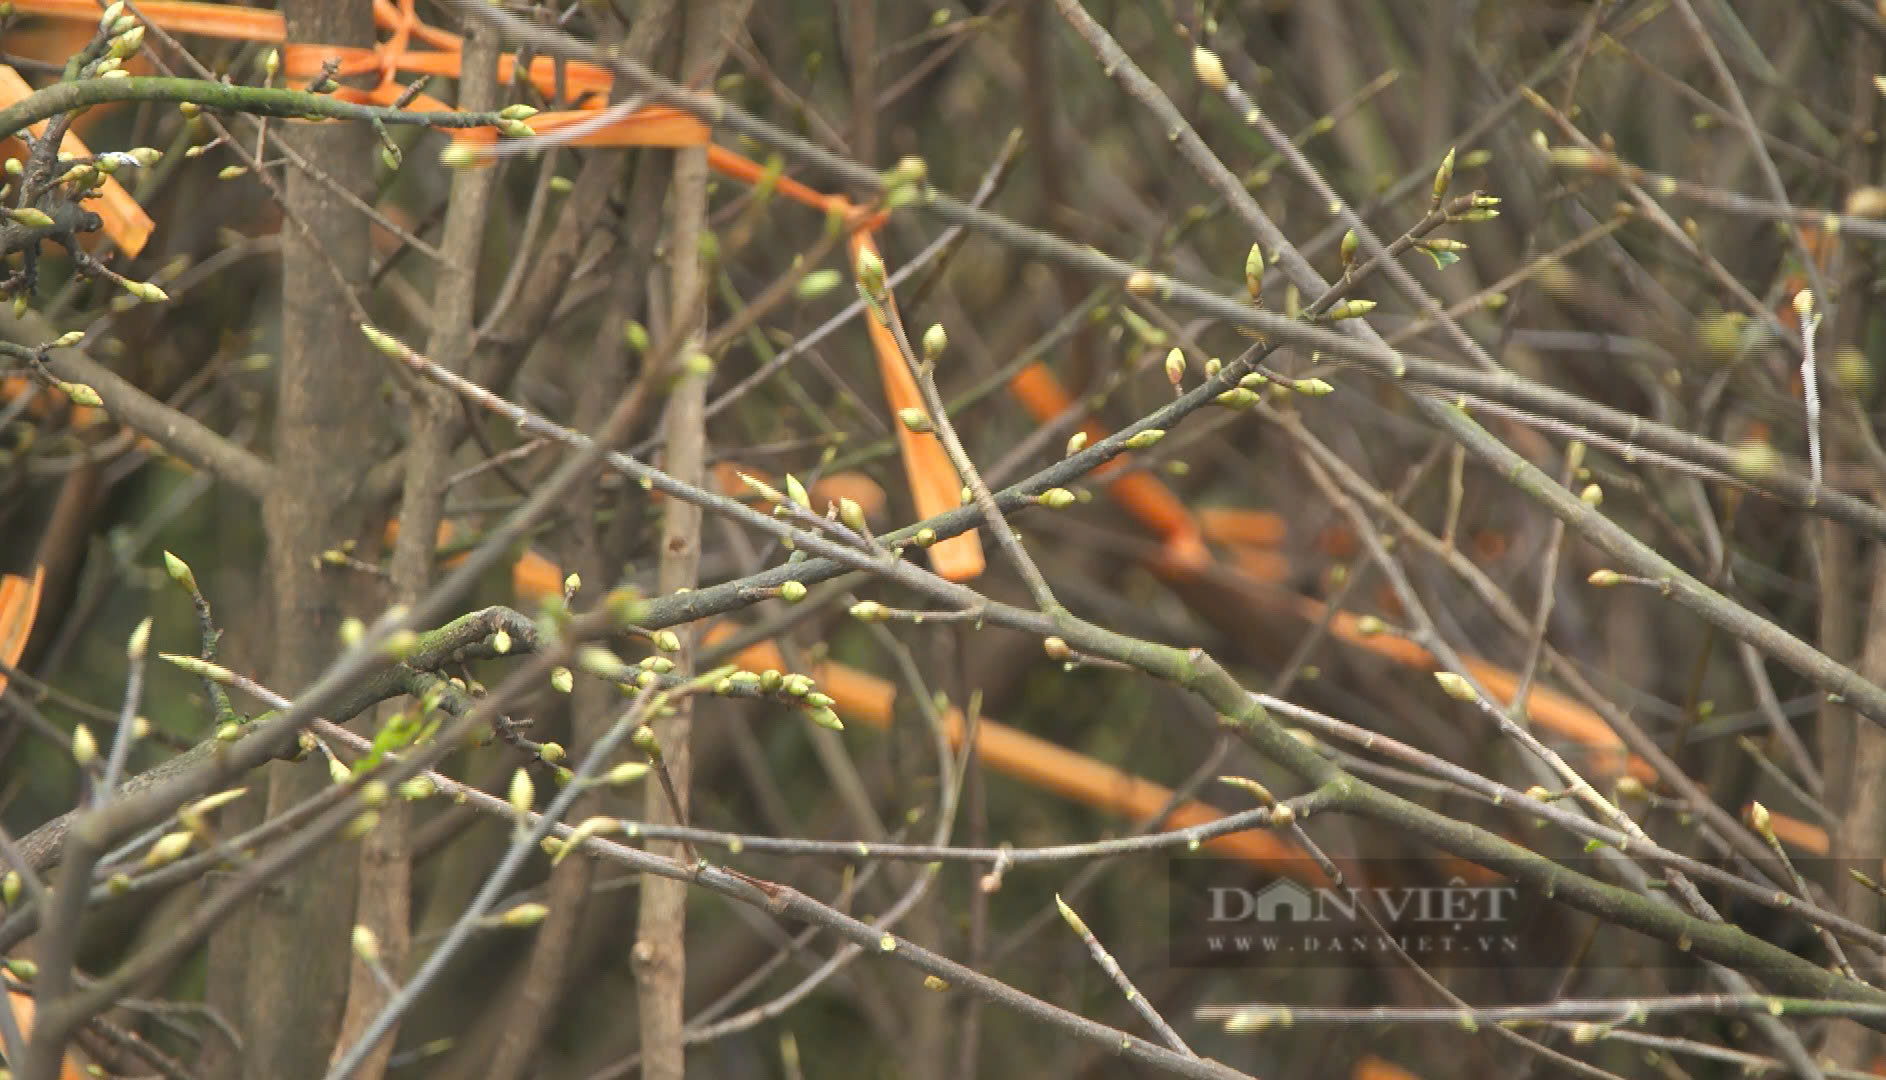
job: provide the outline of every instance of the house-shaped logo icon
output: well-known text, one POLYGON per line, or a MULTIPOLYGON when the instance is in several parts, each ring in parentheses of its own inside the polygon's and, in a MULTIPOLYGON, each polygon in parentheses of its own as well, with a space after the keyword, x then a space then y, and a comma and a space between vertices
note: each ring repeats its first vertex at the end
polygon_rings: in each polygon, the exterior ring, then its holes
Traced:
POLYGON ((1313 896, 1302 887, 1292 881, 1280 880, 1267 886, 1257 894, 1255 909, 1255 920, 1263 922, 1277 922, 1298 923, 1311 921, 1316 913, 1316 906, 1313 896))

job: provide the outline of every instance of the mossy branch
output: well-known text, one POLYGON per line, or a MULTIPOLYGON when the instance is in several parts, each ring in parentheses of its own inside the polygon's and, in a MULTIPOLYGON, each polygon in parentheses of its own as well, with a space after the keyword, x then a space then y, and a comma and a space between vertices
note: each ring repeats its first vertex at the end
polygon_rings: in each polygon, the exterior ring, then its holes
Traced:
POLYGON ((281 118, 351 120, 457 129, 500 126, 498 114, 449 111, 414 111, 353 103, 303 90, 238 86, 204 80, 164 77, 133 77, 78 80, 53 84, 0 111, 0 138, 13 137, 34 123, 97 105, 132 101, 190 103, 206 108, 281 118))
MULTIPOLYGON (((501 629, 512 638, 511 654, 534 652, 538 641, 535 623, 512 609, 495 606, 461 616, 432 631, 422 632, 402 663, 391 663, 359 681, 327 715, 342 723, 375 704, 403 694, 422 693, 430 684, 426 673, 445 664, 500 655, 489 641, 501 629)), ((271 710, 241 724, 235 741, 213 736, 182 753, 126 780, 119 794, 143 793, 196 774, 199 769, 216 770, 206 783, 181 786, 177 804, 194 792, 214 787, 214 783, 283 754, 291 744, 286 738, 260 739, 256 733, 279 715, 271 710)), ((24 836, 18 845, 29 866, 41 872, 59 863, 78 810, 52 819, 24 836)), ((128 804, 117 803, 114 812, 128 804)))

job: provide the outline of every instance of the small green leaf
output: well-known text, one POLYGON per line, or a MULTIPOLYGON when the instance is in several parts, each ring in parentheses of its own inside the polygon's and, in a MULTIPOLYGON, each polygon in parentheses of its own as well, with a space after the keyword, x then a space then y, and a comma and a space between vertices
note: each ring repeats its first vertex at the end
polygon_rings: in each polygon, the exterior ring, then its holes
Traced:
POLYGON ((1459 255, 1450 251, 1440 251, 1425 248, 1421 249, 1436 263, 1438 269, 1444 270, 1459 261, 1459 255))

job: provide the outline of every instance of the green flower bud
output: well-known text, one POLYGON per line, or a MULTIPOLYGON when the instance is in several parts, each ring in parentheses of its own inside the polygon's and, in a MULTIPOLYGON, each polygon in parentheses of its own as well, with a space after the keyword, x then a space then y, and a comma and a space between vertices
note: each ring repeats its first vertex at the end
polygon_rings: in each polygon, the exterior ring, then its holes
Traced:
POLYGON ((102 400, 94 388, 87 384, 71 382, 59 381, 57 386, 75 406, 97 407, 102 405, 102 400))
POLYGON ((1352 299, 1334 305, 1324 316, 1326 320, 1333 322, 1362 317, 1374 309, 1378 305, 1374 300, 1352 299))
POLYGON ((155 869, 171 863, 185 854, 194 843, 194 834, 188 831, 178 831, 163 835, 153 844, 142 861, 142 865, 148 869, 155 869))
POLYGON ((1195 75, 1201 83, 1210 89, 1222 92, 1227 88, 1229 81, 1226 71, 1220 57, 1213 52, 1201 46, 1195 46, 1193 53, 1193 65, 1195 75))
POLYGON ((885 288, 885 268, 881 257, 873 250, 867 247, 860 250, 855 263, 855 273, 860 288, 868 298, 878 301, 883 299, 885 288))
POLYGON ((508 801, 520 818, 530 813, 534 804, 535 793, 534 784, 527 770, 520 766, 515 771, 508 790, 508 801))
POLYGON ((1465 702, 1473 702, 1478 700, 1478 694, 1466 678, 1454 672, 1442 671, 1434 673, 1434 678, 1447 695, 1457 700, 1465 702))
POLYGON ((470 143, 454 141, 450 143, 440 152, 440 164, 446 168, 455 169, 467 168, 480 164, 482 156, 479 149, 470 143))
POLYGON ((1254 301, 1262 295, 1262 281, 1265 264, 1264 254, 1260 246, 1254 242, 1248 251, 1244 269, 1247 291, 1254 301))
POLYGON ((651 766, 646 762, 625 761, 611 768, 601 779, 604 784, 612 786, 620 786, 640 780, 650 771, 651 766))
POLYGON ((364 323, 359 326, 363 334, 376 349, 386 355, 395 359, 405 359, 409 353, 408 349, 396 339, 372 326, 364 323))
POLYGON ((140 662, 144 659, 148 646, 153 620, 149 617, 145 617, 134 629, 127 642, 127 657, 134 662, 140 662))
POLYGON ((1260 396, 1255 392, 1239 385, 1218 395, 1215 400, 1221 405, 1239 411, 1248 410, 1257 404, 1260 396))
POLYGON ((548 913, 547 905, 535 902, 528 902, 514 906, 499 916, 498 921, 503 927, 514 929, 534 927, 541 923, 548 913))
POLYGON ((81 723, 76 725, 73 733, 71 747, 73 758, 81 768, 91 765, 98 757, 98 743, 86 724, 81 723))
POLYGON ((1432 199, 1437 204, 1446 197, 1454 173, 1456 157, 1455 149, 1451 147, 1437 171, 1432 184, 1432 199))
POLYGON ((1078 500, 1074 493, 1064 488, 1055 487, 1043 492, 1037 496, 1035 501, 1040 505, 1053 509, 1063 509, 1074 504, 1078 500))

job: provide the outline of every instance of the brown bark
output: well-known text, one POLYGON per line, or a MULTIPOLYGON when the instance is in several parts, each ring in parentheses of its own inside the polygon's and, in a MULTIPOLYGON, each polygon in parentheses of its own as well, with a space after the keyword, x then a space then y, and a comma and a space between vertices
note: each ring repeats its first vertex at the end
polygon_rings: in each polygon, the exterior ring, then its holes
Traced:
MULTIPOLYGON (((1886 795, 1879 780, 1886 765, 1886 732, 1838 704, 1825 703, 1818 712, 1826 804, 1838 819, 1833 834, 1832 854, 1877 879, 1886 853, 1886 795)), ((1845 659, 1858 654, 1857 671, 1876 684, 1886 677, 1886 550, 1872 544, 1857 549, 1851 531, 1823 520, 1808 526, 1819 550, 1820 648, 1830 656, 1845 659), (1863 587, 1870 562, 1870 597, 1861 622, 1855 610, 1869 591, 1863 587), (1864 640, 1855 642, 1856 628, 1863 626, 1864 640)), ((1881 46, 1871 35, 1856 35, 1846 49, 1853 66, 1847 89, 1853 115, 1843 148, 1848 165, 1856 175, 1872 175, 1878 164, 1879 149, 1859 134, 1871 129, 1878 115, 1879 95, 1865 74, 1877 68, 1881 46)), ((1865 297, 1872 262, 1848 244, 1836 249, 1831 271, 1840 303, 1825 342, 1864 346, 1874 316, 1865 297)), ((1878 1035, 1859 1024, 1833 1024, 1821 1055, 1839 1064, 1862 1069, 1872 1066, 1882 1044, 1878 1035)), ((1832 876, 1836 909, 1867 926, 1880 926, 1880 898, 1843 872, 1832 876)), ((1868 457, 1849 435, 1835 434, 1826 454, 1830 470, 1868 457)), ((1835 392, 1833 415, 1860 413, 1857 400, 1843 408, 1843 390, 1835 392)), ((1874 499, 1886 497, 1876 484, 1874 499)), ((1839 431, 1838 419, 1828 430, 1839 431)))
MULTIPOLYGON (((686 883, 644 878, 634 958, 639 994, 638 1005, 643 1043, 643 1074, 653 1080, 679 1080, 684 1075, 682 1036, 684 1020, 686 883)), ((698 235, 705 215, 707 170, 704 151, 690 149, 677 153, 673 176, 674 235, 671 243, 673 291, 679 305, 699 294, 698 235)), ((669 436, 663 463, 670 474, 686 483, 699 483, 704 473, 705 438, 704 431, 705 380, 697 376, 682 379, 664 414, 669 436)), ((664 503, 658 590, 664 594, 696 585, 698 579, 701 511, 676 499, 664 503)), ((692 707, 684 698, 670 716, 654 724, 680 803, 680 815, 686 816, 692 768, 690 747, 692 707)), ((674 823, 678 817, 660 784, 648 784, 645 817, 652 822, 674 823)), ((673 656, 678 674, 691 671, 694 647, 692 631, 681 631, 682 649, 673 656)), ((674 327, 698 322, 700 315, 677 308, 672 319, 674 327)), ((650 846, 672 856, 681 850, 678 844, 650 846)), ((693 45, 695 13, 690 13, 689 45, 693 45)))
MULTIPOLYGON (((296 169, 284 176, 288 208, 311 228, 283 230, 282 345, 275 453, 277 485, 264 499, 269 575, 274 591, 274 654, 268 681, 291 695, 310 682, 335 652, 348 583, 319 568, 318 553, 363 533, 369 508, 357 497, 357 480, 375 457, 378 388, 387 371, 355 326, 357 304, 333 271, 352 284, 364 282, 368 264, 368 222, 331 190, 296 169)), ((358 853, 349 846, 330 845, 258 897, 254 910, 246 982, 245 1075, 260 1080, 321 1077, 338 1033, 347 980, 358 853)), ((359 196, 369 197, 375 139, 366 125, 291 123, 283 134, 293 147, 359 196)), ((298 0, 285 5, 288 40, 339 45, 373 44, 371 0, 298 0)), ((321 791, 332 781, 319 758, 269 766, 267 813, 273 816, 321 791)))
MULTIPOLYGON (((594 916, 604 907, 620 908, 622 896, 590 898, 596 864, 586 857, 567 858, 551 873, 546 915, 514 995, 505 1008, 485 1080, 516 1080, 529 1074, 554 1021, 556 1009, 572 979, 593 952, 583 944, 600 930, 594 916)), ((585 359, 581 381, 586 393, 576 407, 575 424, 579 430, 594 431, 628 387, 628 356, 621 327, 637 313, 647 280, 630 268, 643 265, 641 255, 653 246, 652 236, 638 243, 636 232, 652 233, 658 221, 667 162, 647 151, 638 164, 622 244, 632 257, 620 264, 593 350, 585 359)), ((593 607, 607 593, 627 555, 621 529, 605 532, 599 525, 603 485, 593 481, 567 524, 568 544, 564 564, 576 570, 584 584, 575 602, 579 610, 593 607)), ((573 754, 581 755, 610 727, 621 708, 621 695, 605 683, 588 679, 577 682, 570 699, 573 754)), ((576 822, 598 814, 620 815, 625 807, 620 796, 608 789, 599 789, 578 800, 567 819, 576 822)), ((627 502, 617 506, 617 523, 633 517, 627 502)), ((667 21, 670 10, 654 15, 667 21)))
MULTIPOLYGON (((391 577, 398 601, 410 605, 419 599, 432 579, 433 555, 459 410, 449 391, 425 383, 412 388, 411 429, 405 453, 406 478, 400 513, 402 529, 391 559, 391 577)), ((478 268, 496 175, 494 170, 455 171, 443 232, 427 354, 449 370, 462 371, 471 350, 478 268)), ((397 979, 404 970, 411 946, 413 813, 410 803, 395 799, 383 806, 379 825, 361 845, 357 920, 377 941, 380 965, 397 979)), ((496 74, 497 34, 487 23, 474 20, 466 41, 459 108, 470 111, 494 110, 500 103, 496 74)), ((382 978, 357 959, 353 963, 338 1049, 348 1046, 385 1006, 389 996, 382 978)), ((383 1037, 355 1074, 356 1080, 379 1080, 396 1043, 397 1027, 383 1037)))
MULTIPOLYGON (((643 1075, 651 1080, 680 1080, 684 1074, 683 1030, 685 1017, 685 906, 688 888, 684 883, 646 878, 643 883, 634 956, 643 1052, 643 1075)), ((698 240, 706 218, 708 168, 704 149, 688 149, 677 152, 673 169, 670 279, 675 306, 670 333, 698 333, 705 316, 698 240)), ((688 375, 680 380, 664 414, 667 442, 663 467, 682 482, 700 483, 704 474, 706 378, 688 375)), ((707 84, 725 56, 729 31, 743 20, 749 0, 714 0, 689 6, 686 12, 681 65, 682 82, 693 87, 707 84)), ((665 502, 658 583, 663 595, 698 583, 702 511, 676 499, 665 502)), ((686 816, 692 767, 690 747, 692 708, 684 699, 672 715, 655 725, 680 801, 680 814, 686 816)), ((648 786, 647 818, 658 823, 677 818, 658 783, 648 786)), ((676 671, 691 671, 694 644, 692 631, 684 631, 676 671)), ((661 845, 656 849, 677 855, 676 845, 661 845)))
MULTIPOLYGON (((1828 785, 1831 807, 1838 816, 1832 852, 1841 860, 1877 878, 1886 854, 1886 785, 1879 780, 1886 775, 1886 731, 1843 709, 1830 709, 1833 732, 1828 743, 1837 744, 1843 754, 1840 786, 1828 785)), ((1886 550, 1876 549, 1870 563, 1870 593, 1857 668, 1862 676, 1877 683, 1886 677, 1886 550)), ((1878 1035, 1856 1024, 1835 1024, 1823 1053, 1831 1060, 1858 1068, 1867 1068, 1878 1044, 1878 1035)), ((1841 873, 1834 880, 1840 910, 1865 926, 1879 926, 1880 906, 1878 895, 1841 873)), ((1842 582, 1829 582, 1833 586, 1845 585, 1857 594, 1860 582, 1850 577, 1842 582)), ((1866 560, 1849 560, 1845 566, 1857 571, 1866 560)))

